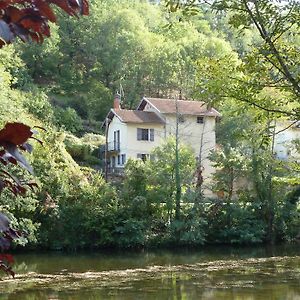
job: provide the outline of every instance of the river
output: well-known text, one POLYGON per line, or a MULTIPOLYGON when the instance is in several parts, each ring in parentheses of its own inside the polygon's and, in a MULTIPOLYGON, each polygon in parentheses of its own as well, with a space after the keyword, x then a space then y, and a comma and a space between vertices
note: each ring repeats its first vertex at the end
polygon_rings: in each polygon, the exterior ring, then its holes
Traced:
POLYGON ((197 299, 248 300, 265 299, 279 300, 300 299, 300 245, 283 245, 271 248, 259 247, 236 248, 225 246, 217 246, 195 250, 162 250, 138 252, 131 251, 65 254, 61 253, 23 254, 15 254, 16 262, 14 269, 17 274, 15 279, 4 276, 0 282, 0 299, 27 300, 87 300, 118 299, 122 300, 143 299, 168 299, 176 300, 197 299))

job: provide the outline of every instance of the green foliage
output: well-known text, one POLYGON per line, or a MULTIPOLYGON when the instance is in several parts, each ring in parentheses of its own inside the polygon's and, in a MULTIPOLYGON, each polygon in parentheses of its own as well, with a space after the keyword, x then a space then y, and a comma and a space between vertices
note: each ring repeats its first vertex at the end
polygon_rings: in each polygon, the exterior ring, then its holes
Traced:
MULTIPOLYGON (((164 201, 168 202, 170 198, 174 197, 175 185, 175 163, 176 165, 175 156, 175 151, 176 151, 174 138, 170 138, 160 147, 155 148, 151 154, 152 158, 148 161, 148 165, 151 170, 155 170, 152 175, 150 181, 150 185, 153 184, 153 190, 151 186, 151 188, 156 198, 164 201)), ((186 191, 192 183, 193 179, 193 173, 196 166, 196 162, 193 151, 194 150, 183 144, 179 146, 179 171, 181 179, 181 183, 183 191, 186 191)))
MULTIPOLYGON (((186 204, 183 209, 183 216, 180 221, 176 220, 171 224, 171 229, 173 240, 177 232, 181 232, 180 236, 179 243, 183 245, 188 245, 197 246, 205 244, 207 240, 207 233, 206 228, 207 222, 207 218, 203 212, 204 212, 203 206, 197 206, 189 204, 186 204)), ((174 243, 178 242, 175 238, 174 243)))
MULTIPOLYGON (((299 46, 299 39, 296 37, 299 30, 299 12, 300 6, 297 1, 286 1, 282 3, 279 1, 265 0, 259 1, 248 1, 232 0, 228 1, 216 0, 212 2, 212 8, 228 14, 229 18, 229 24, 235 29, 245 32, 250 29, 255 29, 260 40, 252 45, 250 50, 241 59, 241 64, 230 73, 225 76, 226 82, 223 89, 219 89, 222 76, 218 77, 217 73, 213 73, 214 80, 207 85, 202 79, 199 84, 204 86, 208 89, 212 89, 219 97, 226 98, 232 98, 255 107, 271 112, 276 112, 282 115, 286 115, 298 119, 299 109, 300 82, 299 73, 296 66, 299 64, 299 58, 295 54, 299 46), (282 96, 276 97, 264 97, 264 91, 272 87, 276 93, 282 96), (217 83, 215 90, 213 87, 215 82, 217 83)), ((199 74, 205 78, 205 74, 200 71, 199 74)), ((225 68, 229 67, 224 61, 225 68)), ((216 62, 212 63, 216 68, 216 62)), ((218 69, 222 72, 221 68, 218 69)))
POLYGON ((155 96, 171 96, 175 90, 184 98, 192 95, 195 87, 196 61, 203 58, 216 57, 233 54, 230 44, 219 35, 205 19, 206 13, 193 17, 190 22, 175 23, 168 30, 165 26, 169 21, 163 6, 158 6, 142 1, 131 1, 123 0, 118 2, 111 1, 94 1, 91 5, 91 15, 87 18, 82 18, 78 20, 68 19, 64 17, 59 21, 59 26, 55 25, 51 26, 52 36, 41 45, 32 44, 26 48, 18 46, 19 51, 34 82, 39 85, 46 87, 48 95, 55 95, 54 99, 62 97, 68 100, 62 108, 70 107, 76 110, 80 117, 88 120, 90 126, 94 120, 103 120, 108 110, 112 105, 112 96, 121 84, 125 94, 122 104, 126 107, 133 107, 140 100, 142 95, 155 96))
POLYGON ((73 159, 81 163, 89 164, 91 165, 95 165, 99 164, 99 151, 100 145, 104 144, 105 140, 104 136, 93 134, 85 134, 83 137, 79 138, 71 134, 65 134, 64 142, 66 146, 66 149, 73 159))
MULTIPOLYGON (((198 246, 209 243, 249 244, 280 240, 292 240, 299 232, 299 165, 295 162, 279 162, 273 158, 272 143, 274 128, 272 121, 282 115, 297 115, 300 106, 291 81, 281 77, 274 53, 259 41, 259 36, 249 24, 253 21, 238 11, 241 1, 217 1, 230 13, 214 15, 206 6, 201 6, 199 13, 181 12, 166 17, 165 8, 142 1, 92 1, 91 18, 76 20, 63 18, 58 26, 51 26, 53 36, 42 45, 10 46, 0 50, 0 124, 14 120, 45 127, 48 132, 40 137, 44 142, 43 146, 36 144, 33 155, 28 156, 34 167, 39 188, 38 194, 12 200, 8 195, 2 194, 0 200, 1 209, 10 215, 17 227, 28 229, 28 237, 20 242, 51 249, 70 249, 112 247, 126 248, 165 245, 181 245, 198 246), (104 136, 88 134, 78 137, 86 130, 99 132, 100 125, 112 103, 112 96, 121 85, 126 93, 122 98, 124 107, 133 107, 143 95, 192 97, 212 103, 222 111, 222 120, 217 126, 218 150, 211 155, 215 168, 213 191, 220 192, 211 199, 202 195, 195 185, 196 162, 192 151, 181 144, 179 150, 179 169, 182 191, 180 220, 175 220, 176 183, 175 178, 175 142, 172 138, 153 152, 149 161, 127 160, 123 182, 112 185, 105 182, 100 173, 84 166, 99 166, 98 148, 105 143, 104 136), (245 25, 244 35, 239 35, 241 25, 245 25), (226 8, 225 3, 239 6, 226 8), (165 26, 170 20, 173 26, 165 26)), ((295 24, 281 36, 276 32, 273 40, 281 56, 286 53, 285 61, 293 76, 297 77, 297 49, 299 43, 295 24)), ((280 16, 276 7, 275 12, 281 24, 287 24, 280 16)), ((273 4, 264 8, 267 14, 273 10, 273 4)), ((255 1, 259 6, 269 1, 255 1)), ((170 8, 177 1, 169 1, 170 8)))
POLYGON ((265 224, 260 217, 255 206, 255 203, 247 202, 230 202, 228 203, 213 203, 207 213, 209 218, 213 218, 215 222, 208 223, 207 234, 207 238, 208 242, 226 243, 235 244, 241 244, 260 243, 264 241, 265 237, 265 224))
POLYGON ((235 191, 235 185, 239 183, 238 181, 241 180, 246 173, 247 167, 247 163, 249 160, 249 158, 241 153, 240 149, 236 148, 232 148, 225 145, 223 150, 218 151, 214 152, 210 155, 210 159, 214 162, 214 166, 216 169, 214 176, 214 182, 213 191, 215 192, 222 191, 225 198, 231 199, 235 191))
POLYGON ((83 129, 82 121, 75 110, 69 107, 65 109, 57 107, 54 111, 54 115, 55 123, 64 130, 65 130, 72 133, 78 133, 82 131, 83 129))
POLYGON ((42 121, 48 122, 49 124, 53 123, 54 119, 54 115, 53 108, 48 99, 47 95, 43 92, 34 87, 33 87, 29 93, 28 93, 25 101, 24 102, 24 106, 30 114, 34 115, 34 116, 42 121))
MULTIPOLYGON (((284 163, 275 158, 273 145, 276 134, 273 120, 274 115, 229 102, 223 105, 223 118, 218 129, 221 137, 219 141, 223 147, 211 156, 217 168, 215 175, 215 190, 221 192, 223 204, 218 210, 217 220, 221 222, 220 228, 226 228, 220 231, 214 228, 212 232, 218 233, 219 238, 213 237, 216 239, 239 243, 252 242, 283 240, 290 240, 292 231, 294 235, 299 229, 298 212, 294 201, 292 205, 288 200, 288 190, 294 188, 297 181, 297 173, 292 170, 293 161, 284 163), (242 108, 243 116, 239 113, 242 108), (294 177, 296 181, 290 180, 294 177), (287 168, 291 169, 287 173, 287 168)), ((293 198, 296 202, 300 199, 293 198)))
MULTIPOLYGON (((152 245, 172 243, 176 241, 180 244, 201 244, 204 242, 203 219, 199 211, 192 209, 192 205, 188 202, 184 208, 182 221, 174 220, 175 204, 175 140, 171 138, 161 146, 154 149, 151 155, 151 159, 144 162, 141 160, 129 160, 126 165, 125 172, 125 179, 121 191, 120 198, 123 198, 123 204, 131 218, 141 220, 140 227, 136 227, 138 237, 143 228, 144 235, 144 239, 141 245, 148 243, 152 245), (181 240, 177 241, 176 235, 178 231, 182 232, 181 240)), ((179 151, 179 169, 182 185, 183 197, 187 198, 191 191, 193 184, 193 176, 195 168, 195 160, 194 155, 191 149, 181 144, 179 151)))

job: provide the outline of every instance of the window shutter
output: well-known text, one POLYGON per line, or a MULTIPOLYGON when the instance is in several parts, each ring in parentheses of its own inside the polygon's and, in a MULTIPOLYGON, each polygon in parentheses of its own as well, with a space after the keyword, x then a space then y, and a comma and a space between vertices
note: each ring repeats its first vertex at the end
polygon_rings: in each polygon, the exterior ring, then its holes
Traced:
POLYGON ((142 129, 141 128, 137 128, 137 140, 142 140, 142 129))
POLYGON ((154 141, 154 129, 150 129, 150 141, 154 141))

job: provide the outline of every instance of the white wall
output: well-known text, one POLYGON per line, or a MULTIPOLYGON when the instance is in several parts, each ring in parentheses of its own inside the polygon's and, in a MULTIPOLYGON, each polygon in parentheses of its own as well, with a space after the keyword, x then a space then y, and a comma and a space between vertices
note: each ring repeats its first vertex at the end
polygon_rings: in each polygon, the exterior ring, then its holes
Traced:
POLYGON ((117 155, 126 154, 126 161, 130 158, 136 159, 138 153, 149 154, 152 150, 152 149, 162 144, 165 138, 165 128, 163 124, 155 124, 149 123, 145 124, 125 123, 121 122, 115 115, 109 126, 108 135, 108 143, 113 144, 114 138, 114 131, 120 130, 120 152, 116 155, 114 155, 116 160, 116 167, 123 167, 122 163, 121 165, 117 164, 117 155), (154 141, 137 141, 137 128, 154 129, 154 141))
POLYGON ((136 159, 138 153, 149 154, 153 149, 154 148, 162 144, 165 139, 165 129, 163 124, 155 124, 151 123, 143 124, 138 124, 131 123, 127 124, 128 128, 127 135, 127 140, 128 144, 127 150, 128 158, 132 158, 136 159), (152 129, 154 129, 154 141, 138 141, 137 138, 137 128, 152 129))
MULTIPOLYGON (((300 139, 300 128, 298 128, 294 126, 291 127, 279 133, 275 136, 274 151, 279 159, 285 160, 290 159, 300 159, 300 153, 297 153, 294 148, 293 150, 292 141, 293 141, 297 139, 300 139)), ((280 122, 276 124, 276 132, 288 127, 287 126, 292 123, 287 122, 280 122)))
MULTIPOLYGON (((128 146, 128 139, 127 141, 128 131, 127 124, 122 122, 115 116, 109 125, 108 134, 108 141, 109 145, 112 145, 114 141, 114 131, 120 130, 120 152, 118 153, 119 155, 123 154, 127 154, 126 153, 128 146)), ((116 162, 116 166, 122 166, 117 164, 117 157, 115 154, 116 162)))
MULTIPOLYGON (((179 124, 179 138, 182 142, 191 146, 194 151, 196 157, 199 157, 201 150, 201 162, 204 168, 204 179, 208 179, 212 174, 215 170, 212 165, 208 158, 210 151, 215 149, 216 142, 215 131, 215 118, 213 117, 204 116, 204 123, 202 124, 197 123, 197 116, 187 115, 183 115, 184 122, 179 124)), ((176 117, 174 114, 166 115, 166 129, 167 135, 175 135, 176 129, 176 117)))

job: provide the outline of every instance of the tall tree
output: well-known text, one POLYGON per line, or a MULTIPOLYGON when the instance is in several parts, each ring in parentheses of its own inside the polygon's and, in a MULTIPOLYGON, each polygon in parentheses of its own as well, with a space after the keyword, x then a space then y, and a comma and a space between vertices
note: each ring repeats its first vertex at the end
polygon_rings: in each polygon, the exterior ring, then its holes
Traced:
POLYGON ((282 113, 295 118, 299 117, 300 76, 298 70, 299 60, 298 49, 299 47, 300 5, 299 1, 261 0, 232 0, 192 1, 188 1, 184 4, 180 1, 167 1, 170 8, 174 7, 186 11, 197 8, 200 5, 205 5, 214 11, 220 13, 225 12, 230 14, 229 22, 233 27, 242 31, 255 28, 259 34, 261 39, 259 43, 252 45, 252 51, 242 58, 242 63, 237 67, 236 72, 245 76, 236 76, 232 82, 236 85, 240 87, 240 92, 236 93, 228 92, 228 96, 230 95, 234 98, 268 111, 280 111, 279 107, 285 105, 285 108, 281 109, 282 113), (267 101, 258 102, 257 94, 269 87, 274 88, 287 96, 284 100, 277 99, 271 103, 267 101), (286 107, 286 98, 292 106, 286 107), (237 97, 248 90, 244 97, 237 97))

